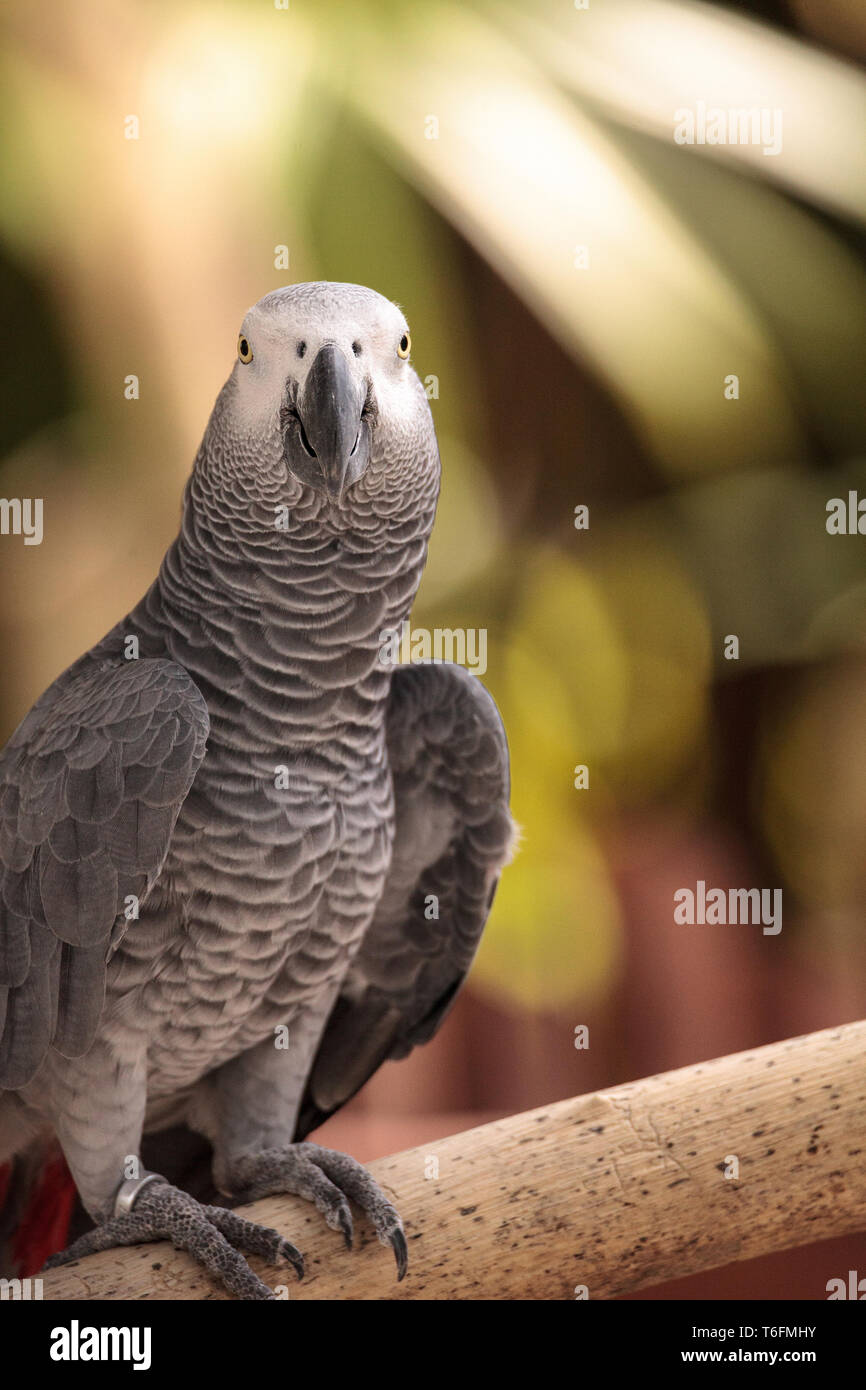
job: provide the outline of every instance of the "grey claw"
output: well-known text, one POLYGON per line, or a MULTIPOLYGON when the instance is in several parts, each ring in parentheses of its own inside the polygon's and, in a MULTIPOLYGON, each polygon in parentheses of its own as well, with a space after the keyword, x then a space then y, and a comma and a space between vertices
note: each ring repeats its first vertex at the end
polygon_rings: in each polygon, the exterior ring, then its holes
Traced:
POLYGON ((390 1242, 394 1251, 398 1270, 398 1282, 403 1280, 407 1272, 408 1266, 408 1249, 405 1235, 402 1229, 397 1229, 391 1235, 390 1242))
POLYGON ((353 1246, 353 1224, 351 1214, 347 1208, 343 1208, 340 1213, 340 1230, 342 1231, 347 1249, 351 1250, 353 1246))
POLYGON ((299 1281, 303 1279, 305 1271, 305 1264, 303 1255, 290 1241, 283 1241, 280 1248, 280 1253, 285 1260, 295 1269, 299 1281))

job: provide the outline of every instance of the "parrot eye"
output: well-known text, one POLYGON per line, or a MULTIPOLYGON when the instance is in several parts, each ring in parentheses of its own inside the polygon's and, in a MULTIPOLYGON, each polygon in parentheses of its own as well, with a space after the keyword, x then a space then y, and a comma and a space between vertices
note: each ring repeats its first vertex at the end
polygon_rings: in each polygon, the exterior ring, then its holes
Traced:
POLYGON ((411 346, 411 339, 409 333, 404 333, 400 340, 397 349, 398 355, 403 359, 408 358, 411 346))
POLYGON ((253 359, 253 352, 247 338, 241 335, 238 340, 238 356, 240 361, 245 364, 250 363, 253 359))

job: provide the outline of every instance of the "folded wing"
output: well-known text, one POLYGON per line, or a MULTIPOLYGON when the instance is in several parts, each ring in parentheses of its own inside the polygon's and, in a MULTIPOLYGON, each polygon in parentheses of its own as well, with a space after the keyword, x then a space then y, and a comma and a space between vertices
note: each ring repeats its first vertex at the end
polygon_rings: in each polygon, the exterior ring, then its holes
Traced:
POLYGON ((300 1139, 346 1102, 387 1059, 398 1059, 433 1036, 448 1011, 468 971, 485 926, 501 868, 508 861, 514 830, 508 808, 509 762, 505 734, 496 706, 481 684, 462 668, 445 663, 400 667, 394 674, 387 723, 387 744, 394 785, 395 835, 392 860, 378 908, 345 980, 322 1037, 301 1107, 296 1137, 300 1139))
POLYGON ((185 669, 168 660, 142 660, 114 663, 84 659, 51 686, 16 730, 0 757, 0 1087, 13 1089, 27 1084, 52 1046, 65 1056, 82 1055, 93 1039, 103 1005, 106 959, 128 925, 125 907, 131 897, 143 902, 162 869, 177 817, 204 754, 209 721, 205 701, 185 669))

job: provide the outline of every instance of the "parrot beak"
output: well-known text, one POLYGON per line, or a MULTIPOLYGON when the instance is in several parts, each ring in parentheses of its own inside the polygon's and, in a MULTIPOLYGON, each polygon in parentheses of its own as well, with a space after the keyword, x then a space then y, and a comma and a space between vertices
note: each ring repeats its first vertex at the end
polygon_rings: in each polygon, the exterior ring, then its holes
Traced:
POLYGON ((367 396, 366 385, 355 380, 347 356, 334 344, 325 344, 317 351, 295 405, 284 410, 284 455, 289 468, 301 481, 326 491, 332 500, 339 502, 346 488, 359 479, 366 469, 370 454, 370 428, 363 412, 367 396))

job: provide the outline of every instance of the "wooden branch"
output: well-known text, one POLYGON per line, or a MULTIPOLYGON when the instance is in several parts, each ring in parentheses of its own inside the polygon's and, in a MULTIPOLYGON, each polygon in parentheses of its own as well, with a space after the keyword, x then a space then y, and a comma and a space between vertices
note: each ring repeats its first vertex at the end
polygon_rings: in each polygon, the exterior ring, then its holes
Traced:
MULTIPOLYGON (((857 1023, 774 1044, 520 1114, 369 1165, 404 1215, 410 1251, 409 1275, 397 1285, 392 1256, 364 1228, 350 1253, 314 1210, 296 1198, 269 1198, 242 1211, 288 1235, 306 1254, 305 1281, 251 1260, 263 1279, 295 1299, 573 1299, 576 1286, 585 1285, 591 1298, 607 1298, 692 1273, 866 1227, 866 1023, 857 1023)), ((162 1244, 106 1252, 43 1275, 45 1299, 195 1299, 228 1297, 184 1254, 162 1244)))

